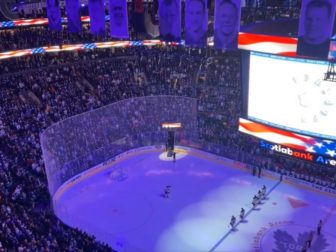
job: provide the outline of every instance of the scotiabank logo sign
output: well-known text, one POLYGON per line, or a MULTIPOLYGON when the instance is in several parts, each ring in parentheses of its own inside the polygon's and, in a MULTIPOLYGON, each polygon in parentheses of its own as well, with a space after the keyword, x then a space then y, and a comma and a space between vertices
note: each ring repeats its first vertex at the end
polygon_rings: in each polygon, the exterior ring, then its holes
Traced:
POLYGON ((336 167, 336 159, 332 159, 321 155, 314 155, 313 153, 297 151, 291 148, 282 146, 283 145, 277 144, 272 144, 262 140, 260 140, 260 147, 271 150, 278 153, 286 155, 291 156, 308 161, 310 161, 318 164, 332 166, 332 167, 336 167))

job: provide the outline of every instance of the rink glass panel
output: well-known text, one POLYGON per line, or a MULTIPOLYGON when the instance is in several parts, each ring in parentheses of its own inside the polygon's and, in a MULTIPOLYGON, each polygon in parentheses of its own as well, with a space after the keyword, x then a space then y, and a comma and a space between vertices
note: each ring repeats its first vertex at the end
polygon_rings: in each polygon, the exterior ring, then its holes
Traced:
POLYGON ((150 96, 129 99, 120 101, 98 109, 74 116, 54 124, 45 130, 40 136, 48 183, 50 194, 53 195, 62 184, 73 177, 82 172, 114 157, 115 156, 128 150, 144 146, 157 145, 164 145, 167 138, 167 130, 161 128, 162 122, 181 122, 183 127, 176 132, 176 143, 188 143, 193 139, 197 139, 197 100, 192 98, 171 96, 150 96))

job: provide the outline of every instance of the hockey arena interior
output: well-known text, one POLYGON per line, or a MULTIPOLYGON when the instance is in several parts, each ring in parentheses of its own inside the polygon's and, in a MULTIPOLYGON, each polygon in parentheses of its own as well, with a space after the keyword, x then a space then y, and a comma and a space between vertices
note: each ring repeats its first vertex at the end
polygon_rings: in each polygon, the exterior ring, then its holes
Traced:
POLYGON ((215 252, 336 252, 336 55, 335 0, 0 0, 0 251, 46 251, 215 252))

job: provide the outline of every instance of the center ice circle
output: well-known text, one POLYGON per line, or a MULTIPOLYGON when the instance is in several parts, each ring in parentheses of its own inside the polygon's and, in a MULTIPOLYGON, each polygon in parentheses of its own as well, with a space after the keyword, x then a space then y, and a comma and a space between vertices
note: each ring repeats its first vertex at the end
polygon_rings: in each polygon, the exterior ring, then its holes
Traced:
POLYGON ((302 251, 304 246, 306 242, 309 238, 310 232, 314 232, 313 240, 311 244, 312 251, 332 251, 336 246, 336 237, 328 232, 323 232, 323 230, 319 236, 316 232, 316 227, 294 224, 293 222, 288 224, 274 225, 267 230, 261 238, 260 243, 260 252, 273 251, 302 251))

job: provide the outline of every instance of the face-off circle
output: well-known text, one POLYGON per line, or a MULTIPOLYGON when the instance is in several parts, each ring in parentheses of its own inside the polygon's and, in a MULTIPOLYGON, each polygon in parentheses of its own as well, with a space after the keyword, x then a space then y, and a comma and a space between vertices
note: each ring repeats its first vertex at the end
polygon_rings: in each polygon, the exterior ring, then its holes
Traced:
POLYGON ((302 225, 298 224, 288 221, 279 222, 269 223, 267 227, 263 227, 257 234, 255 238, 255 244, 254 248, 258 251, 262 252, 271 251, 292 251, 299 252, 303 250, 305 243, 309 240, 311 232, 313 232, 313 237, 311 245, 311 251, 332 251, 336 246, 336 236, 327 232, 322 231, 320 235, 317 236, 316 227, 302 225))

